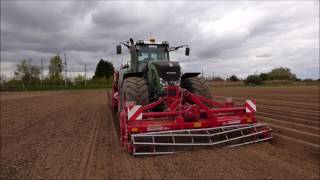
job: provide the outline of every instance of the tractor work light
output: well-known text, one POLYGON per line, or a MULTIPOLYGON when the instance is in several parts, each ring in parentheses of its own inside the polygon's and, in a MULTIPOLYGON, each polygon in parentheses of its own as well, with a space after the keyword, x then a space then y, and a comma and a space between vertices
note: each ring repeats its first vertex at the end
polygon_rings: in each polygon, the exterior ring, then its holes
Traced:
POLYGON ((169 85, 167 81, 163 80, 160 76, 160 85, 163 87, 165 87, 169 85))
POLYGON ((164 45, 168 45, 169 47, 169 42, 167 41, 163 41, 162 44, 164 45))
POLYGON ((137 40, 136 44, 144 44, 144 41, 142 40, 137 40))

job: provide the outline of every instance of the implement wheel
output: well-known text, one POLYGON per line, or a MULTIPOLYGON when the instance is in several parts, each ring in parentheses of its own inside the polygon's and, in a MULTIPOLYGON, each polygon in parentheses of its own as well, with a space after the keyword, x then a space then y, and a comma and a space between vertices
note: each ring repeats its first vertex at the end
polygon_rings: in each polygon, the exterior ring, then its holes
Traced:
POLYGON ((204 78, 198 77, 190 77, 188 78, 182 79, 181 83, 181 87, 186 89, 191 92, 197 95, 199 95, 207 98, 208 99, 212 99, 212 96, 207 84, 204 78))

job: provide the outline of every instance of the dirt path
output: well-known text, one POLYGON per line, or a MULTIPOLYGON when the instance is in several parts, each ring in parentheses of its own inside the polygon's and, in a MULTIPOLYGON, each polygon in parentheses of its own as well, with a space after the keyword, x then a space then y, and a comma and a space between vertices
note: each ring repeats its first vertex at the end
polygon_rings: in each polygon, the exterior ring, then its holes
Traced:
POLYGON ((7 93, 1 95, 1 138, 2 142, 1 155, 1 179, 134 179, 232 179, 319 179, 319 163, 317 157, 305 154, 298 156, 279 146, 275 143, 264 143, 236 148, 210 149, 199 150, 162 156, 148 157, 133 157, 127 154, 120 146, 115 126, 117 119, 114 119, 110 110, 110 92, 99 90, 101 91, 78 91, 35 93, 22 93, 17 96, 7 93))

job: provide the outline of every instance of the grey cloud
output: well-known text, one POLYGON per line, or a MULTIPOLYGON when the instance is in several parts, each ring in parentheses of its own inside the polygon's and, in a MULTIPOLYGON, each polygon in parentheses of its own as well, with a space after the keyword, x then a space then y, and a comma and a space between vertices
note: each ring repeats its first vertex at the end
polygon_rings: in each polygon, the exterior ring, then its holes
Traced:
POLYGON ((260 55, 256 55, 256 57, 261 58, 267 58, 273 56, 270 54, 258 54, 260 55))
MULTIPOLYGON (((3 1, 1 5, 1 63, 10 62, 31 57, 35 60, 43 58, 48 59, 53 55, 57 53, 68 55, 68 60, 75 69, 82 69, 85 63, 91 68, 95 67, 98 60, 102 58, 112 61, 118 67, 128 59, 128 54, 115 56, 115 46, 121 41, 126 41, 131 37, 135 39, 146 39, 151 32, 159 41, 168 40, 173 45, 188 44, 191 48, 191 57, 185 57, 182 50, 175 52, 171 55, 172 59, 180 61, 185 71, 200 71, 204 69, 206 75, 210 75, 214 72, 223 76, 231 73, 243 76, 249 73, 266 71, 278 66, 290 66, 294 72, 299 72, 300 77, 311 77, 316 78, 320 74, 316 71, 319 66, 319 7, 319 2, 265 2, 261 3, 251 2, 181 2, 147 2, 143 1, 133 2, 95 1, 91 2, 83 1, 51 1, 47 2, 33 1, 3 1), (302 66, 301 61, 311 66, 302 66)), ((3 66, 7 70, 13 66, 3 66)))
POLYGON ((64 14, 62 7, 56 8, 52 8, 58 5, 57 3, 51 4, 53 3, 44 3, 45 5, 41 3, 37 2, 25 2, 14 1, 10 2, 2 2, 1 21, 6 24, 3 26, 10 25, 14 28, 34 29, 53 32, 61 29, 61 27, 65 27, 70 25, 70 20, 72 20, 72 16, 69 14, 64 14))

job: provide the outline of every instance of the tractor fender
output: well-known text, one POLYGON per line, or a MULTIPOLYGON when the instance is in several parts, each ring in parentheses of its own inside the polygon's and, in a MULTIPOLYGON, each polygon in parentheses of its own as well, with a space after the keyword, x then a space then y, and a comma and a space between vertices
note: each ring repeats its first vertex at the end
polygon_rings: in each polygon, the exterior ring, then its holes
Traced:
POLYGON ((190 73, 184 73, 181 77, 181 81, 186 78, 193 77, 195 77, 199 75, 200 74, 202 73, 196 72, 192 72, 190 73))

